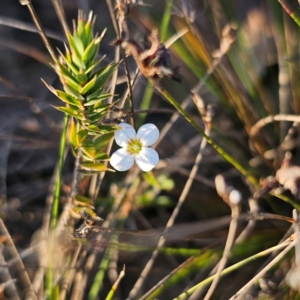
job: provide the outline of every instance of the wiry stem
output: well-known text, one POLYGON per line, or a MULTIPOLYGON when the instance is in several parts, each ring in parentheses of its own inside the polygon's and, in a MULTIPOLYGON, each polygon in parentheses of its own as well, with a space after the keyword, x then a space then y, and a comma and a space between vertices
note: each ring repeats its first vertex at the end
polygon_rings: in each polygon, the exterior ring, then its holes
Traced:
POLYGON ((47 37, 39 19, 31 2, 31 0, 20 0, 21 5, 26 5, 28 8, 34 22, 43 41, 51 56, 53 60, 53 61, 57 61, 57 58, 53 49, 47 37))

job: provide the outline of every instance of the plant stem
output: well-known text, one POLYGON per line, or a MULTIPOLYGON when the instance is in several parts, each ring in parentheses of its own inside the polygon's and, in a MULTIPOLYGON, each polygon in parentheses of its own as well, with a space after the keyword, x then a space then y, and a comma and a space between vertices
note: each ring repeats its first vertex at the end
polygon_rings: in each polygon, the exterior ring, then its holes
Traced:
POLYGON ((57 180, 55 188, 54 197, 52 206, 51 219, 51 228, 53 228, 56 226, 58 218, 58 212, 59 204, 60 192, 62 176, 62 172, 64 160, 64 154, 66 146, 67 134, 68 124, 69 120, 69 116, 65 114, 64 121, 63 130, 61 135, 59 152, 58 169, 58 173, 57 180))
MULTIPOLYGON (((291 243, 289 242, 284 242, 280 244, 263 251, 258 253, 243 260, 229 267, 222 271, 220 275, 223 276, 228 274, 244 266, 252 261, 264 256, 268 255, 274 251, 278 250, 287 246, 291 243)), ((196 290, 209 284, 213 281, 215 275, 214 275, 207 278, 198 284, 194 286, 174 299, 172 300, 179 300, 188 299, 190 295, 194 293, 196 290)), ((147 300, 152 299, 150 296, 147 300)))
POLYGON ((177 110, 180 114, 182 114, 185 119, 199 132, 216 151, 225 159, 231 164, 253 184, 253 185, 258 186, 258 184, 257 179, 253 176, 233 157, 229 154, 216 143, 208 136, 206 135, 204 131, 191 117, 180 105, 168 92, 168 91, 158 88, 157 88, 161 93, 177 110))
POLYGON ((167 35, 167 31, 171 16, 172 9, 173 5, 173 0, 168 0, 166 6, 166 7, 162 21, 161 27, 160 30, 160 34, 161 40, 163 43, 166 39, 167 35))

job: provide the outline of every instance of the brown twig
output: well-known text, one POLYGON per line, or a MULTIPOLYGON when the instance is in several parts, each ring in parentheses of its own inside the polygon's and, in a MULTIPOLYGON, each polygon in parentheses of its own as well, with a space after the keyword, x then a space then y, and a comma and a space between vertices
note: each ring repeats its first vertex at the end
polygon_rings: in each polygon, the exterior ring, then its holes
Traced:
POLYGON ((296 115, 292 115, 278 114, 279 115, 269 116, 268 116, 259 120, 258 122, 254 124, 252 128, 251 127, 250 135, 253 136, 257 135, 260 129, 266 125, 275 121, 283 121, 300 122, 300 117, 296 115))
POLYGON ((45 45, 53 60, 53 61, 57 61, 57 58, 55 52, 52 47, 47 37, 39 19, 31 2, 31 0, 20 0, 21 5, 26 5, 38 30, 39 33, 45 45))
MULTIPOLYGON (((194 163, 194 165, 191 171, 188 179, 179 198, 176 206, 172 214, 167 223, 163 234, 164 234, 167 233, 169 228, 172 227, 179 212, 182 206, 186 199, 198 170, 200 162, 202 161, 203 155, 203 150, 207 144, 207 140, 203 138, 199 148, 199 151, 194 163)), ((148 276, 156 258, 159 253, 159 248, 163 247, 164 243, 165 243, 165 239, 164 235, 162 235, 159 240, 157 245, 157 249, 153 252, 151 257, 144 268, 139 277, 139 278, 132 289, 127 299, 136 299, 140 292, 142 288, 146 278, 148 276)), ((210 134, 210 126, 206 126, 206 134, 210 134)))
POLYGON ((1 218, 0 219, 0 230, 2 233, 6 238, 6 244, 7 244, 12 256, 16 259, 16 266, 19 271, 20 280, 21 280, 24 285, 28 290, 27 295, 32 298, 30 299, 35 299, 37 300, 36 292, 34 290, 27 272, 23 263, 16 248, 14 243, 1 218))
POLYGON ((66 21, 65 14, 61 0, 52 0, 52 1, 55 11, 62 26, 65 34, 67 36, 68 31, 69 33, 69 28, 66 21))
POLYGON ((283 258, 295 245, 297 241, 296 238, 292 243, 290 237, 289 239, 282 243, 283 244, 278 245, 278 247, 287 247, 279 254, 264 268, 245 285, 233 296, 228 300, 240 299, 244 299, 242 298, 241 298, 254 283, 260 278, 271 268, 283 258))

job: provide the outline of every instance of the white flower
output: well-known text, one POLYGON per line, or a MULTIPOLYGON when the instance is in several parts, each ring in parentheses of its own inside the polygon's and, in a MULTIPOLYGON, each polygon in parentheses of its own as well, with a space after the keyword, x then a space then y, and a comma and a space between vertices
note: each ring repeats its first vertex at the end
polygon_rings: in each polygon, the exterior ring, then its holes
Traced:
POLYGON ((137 133, 136 133, 134 128, 130 124, 124 123, 120 123, 118 126, 122 127, 122 129, 115 131, 114 135, 116 143, 122 148, 113 153, 110 159, 110 163, 116 170, 121 171, 126 171, 130 169, 133 165, 135 161, 139 168, 143 171, 149 171, 153 169, 157 164, 159 160, 159 156, 155 150, 148 147, 154 144, 157 140, 159 136, 159 131, 157 127, 153 124, 146 124, 140 127, 137 133))

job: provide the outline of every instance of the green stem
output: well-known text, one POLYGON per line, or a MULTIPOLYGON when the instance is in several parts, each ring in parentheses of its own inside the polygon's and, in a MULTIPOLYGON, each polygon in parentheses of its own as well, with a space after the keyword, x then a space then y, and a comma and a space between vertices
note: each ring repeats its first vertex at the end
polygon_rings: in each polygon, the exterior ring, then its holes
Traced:
MULTIPOLYGON (((149 81, 146 87, 142 101, 140 107, 141 110, 148 110, 150 106, 151 100, 153 95, 154 89, 151 83, 149 81)), ((138 128, 143 124, 145 119, 147 115, 146 114, 142 115, 144 114, 138 116, 137 127, 138 128)))
POLYGON ((283 8, 290 16, 296 23, 299 27, 300 25, 300 20, 299 5, 296 1, 292 1, 282 0, 278 0, 278 1, 282 6, 283 8))
POLYGON ((170 22, 172 10, 173 4, 173 0, 168 0, 166 6, 166 7, 162 21, 160 31, 161 42, 165 42, 167 36, 167 32, 168 26, 170 22))
POLYGON ((51 228, 55 227, 57 223, 58 217, 59 202, 61 185, 62 177, 62 172, 64 160, 64 155, 66 146, 67 136, 67 131, 68 127, 69 117, 68 115, 65 115, 64 120, 63 130, 61 135, 59 152, 58 169, 58 174, 55 189, 51 215, 51 228))
POLYGON ((254 185, 257 186, 258 184, 257 179, 250 174, 248 172, 242 165, 229 154, 224 150, 217 144, 208 136, 206 135, 204 131, 191 117, 180 105, 166 90, 162 90, 158 89, 166 99, 176 108, 178 112, 182 114, 189 123, 199 132, 216 151, 225 159, 231 164, 242 174, 254 185))
MULTIPOLYGON (((114 251, 115 251, 115 248, 109 246, 106 251, 102 260, 100 264, 99 269, 97 273, 91 288, 88 295, 88 300, 92 300, 96 299, 103 285, 103 281, 108 269, 110 261, 114 251)), ((111 238, 113 240, 111 241, 117 240, 117 235, 116 235, 111 238)))
MULTIPOLYGON (((220 273, 222 277, 223 276, 226 275, 238 269, 255 260, 259 258, 267 255, 282 248, 287 246, 287 243, 284 243, 280 244, 258 253, 243 260, 227 268, 220 273)), ((211 283, 216 275, 213 275, 204 280, 198 284, 194 286, 174 299, 172 300, 179 300, 188 299, 196 290, 204 287, 211 283)), ((150 297, 146 300, 154 299, 150 297)))
MULTIPOLYGON (((64 160, 64 155, 66 146, 66 142, 67 138, 66 138, 68 126, 69 116, 65 114, 64 120, 64 124, 63 129, 60 140, 59 156, 58 163, 58 172, 53 201, 51 215, 51 222, 50 227, 53 228, 56 226, 58 218, 59 200, 60 196, 60 192, 62 177, 62 172, 64 160)), ((46 299, 55 299, 55 290, 53 286, 54 276, 52 266, 50 261, 48 270, 46 274, 45 284, 46 290, 46 299)), ((51 250, 53 247, 53 243, 52 245, 53 239, 52 232, 50 232, 49 238, 51 245, 51 250)))
POLYGON ((270 192, 270 194, 288 203, 292 206, 299 211, 300 211, 300 204, 298 203, 294 200, 282 194, 280 194, 278 195, 272 192, 270 192))

